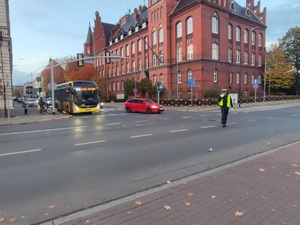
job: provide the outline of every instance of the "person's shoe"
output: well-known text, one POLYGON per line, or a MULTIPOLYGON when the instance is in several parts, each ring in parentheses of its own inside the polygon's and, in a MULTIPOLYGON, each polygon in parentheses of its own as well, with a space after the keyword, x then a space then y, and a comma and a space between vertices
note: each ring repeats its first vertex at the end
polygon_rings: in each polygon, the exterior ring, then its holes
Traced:
POLYGON ((226 127, 226 124, 223 124, 222 127, 226 127))

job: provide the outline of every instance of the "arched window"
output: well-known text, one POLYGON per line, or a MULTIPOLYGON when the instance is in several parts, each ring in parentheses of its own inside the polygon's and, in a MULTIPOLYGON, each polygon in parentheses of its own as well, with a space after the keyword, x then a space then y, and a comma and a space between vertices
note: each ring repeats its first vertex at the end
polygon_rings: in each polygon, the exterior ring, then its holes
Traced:
POLYGON ((153 46, 157 44, 156 35, 156 31, 153 31, 152 34, 152 44, 153 46))
POLYGON ((212 33, 217 34, 218 34, 219 20, 216 16, 213 16, 212 19, 212 33))
POLYGON ((164 39, 163 30, 163 28, 160 28, 159 31, 159 43, 163 43, 164 39))
POLYGON ((244 43, 248 43, 249 36, 249 32, 246 28, 244 31, 244 43))
POLYGON ((183 83, 182 82, 182 75, 181 71, 178 71, 177 78, 178 85, 179 84, 183 83))
POLYGON ((193 44, 189 44, 187 47, 187 60, 189 60, 193 59, 193 44))
POLYGON ((135 43, 133 42, 131 46, 132 55, 133 54, 135 54, 135 43))
POLYGON ((182 37, 182 22, 178 22, 176 25, 176 37, 177 39, 182 37))
POLYGON ((233 28, 231 24, 228 24, 228 39, 231 40, 232 40, 232 38, 233 28))
POLYGON ((189 17, 187 20, 187 35, 194 33, 193 32, 193 17, 189 17))

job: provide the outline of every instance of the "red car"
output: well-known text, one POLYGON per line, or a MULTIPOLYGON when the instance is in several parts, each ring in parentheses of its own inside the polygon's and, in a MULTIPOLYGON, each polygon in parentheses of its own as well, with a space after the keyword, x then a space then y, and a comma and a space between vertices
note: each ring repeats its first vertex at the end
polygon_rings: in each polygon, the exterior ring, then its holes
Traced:
POLYGON ((124 108, 128 113, 133 112, 137 112, 156 113, 160 113, 160 112, 164 111, 164 106, 160 104, 156 103, 149 99, 145 98, 134 98, 126 101, 124 105, 124 108))

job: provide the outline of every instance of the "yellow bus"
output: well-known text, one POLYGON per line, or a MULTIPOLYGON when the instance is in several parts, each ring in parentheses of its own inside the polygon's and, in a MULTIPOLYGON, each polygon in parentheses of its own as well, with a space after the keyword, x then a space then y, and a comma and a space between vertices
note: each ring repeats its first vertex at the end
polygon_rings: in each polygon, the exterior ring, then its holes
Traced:
POLYGON ((92 81, 79 80, 77 81, 71 81, 57 85, 57 89, 54 91, 55 101, 55 106, 57 110, 73 114, 92 112, 100 111, 100 92, 96 83, 92 81))

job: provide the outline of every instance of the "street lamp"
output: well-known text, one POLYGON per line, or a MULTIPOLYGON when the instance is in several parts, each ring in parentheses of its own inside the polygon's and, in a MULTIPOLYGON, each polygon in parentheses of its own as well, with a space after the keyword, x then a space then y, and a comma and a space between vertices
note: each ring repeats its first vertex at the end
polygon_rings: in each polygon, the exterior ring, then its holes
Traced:
MULTIPOLYGON (((239 92, 238 90, 239 98, 239 107, 241 107, 241 51, 240 49, 239 60, 239 77, 238 75, 239 79, 239 92)), ((241 43, 242 43, 242 39, 245 33, 245 30, 242 34, 241 32, 240 41, 240 46, 242 46, 241 43)), ((257 27, 255 27, 251 29, 251 34, 252 36, 252 32, 257 29, 259 28, 257 27)))

